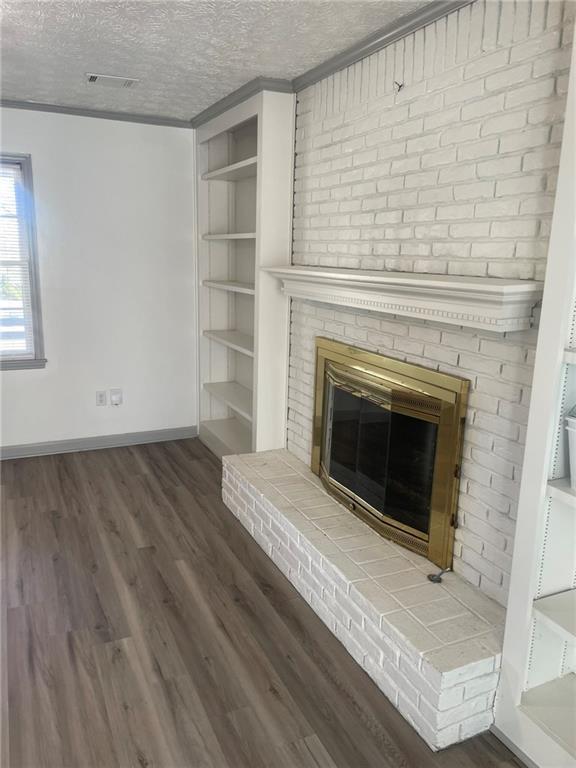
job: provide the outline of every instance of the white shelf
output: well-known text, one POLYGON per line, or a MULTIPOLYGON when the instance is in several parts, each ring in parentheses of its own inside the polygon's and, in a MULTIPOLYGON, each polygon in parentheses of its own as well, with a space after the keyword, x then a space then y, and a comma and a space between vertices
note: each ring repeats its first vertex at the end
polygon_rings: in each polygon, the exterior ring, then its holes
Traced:
POLYGON ((251 451, 251 431, 249 426, 234 418, 222 419, 205 421, 200 423, 199 435, 203 442, 219 457, 225 455, 246 453, 251 451))
POLYGON ((576 640, 576 588, 541 598, 534 601, 534 610, 540 618, 544 621, 555 631, 563 635, 568 641, 573 642, 576 640))
POLYGON ((569 364, 576 365, 576 349, 565 349, 563 359, 564 363, 569 364))
POLYGON ((553 498, 575 509, 576 509, 576 492, 570 486, 570 480, 567 478, 561 478, 561 479, 550 481, 547 486, 548 494, 553 498))
POLYGON ((216 170, 208 172, 202 175, 202 179, 209 181, 213 180, 222 181, 235 181, 256 177, 258 158, 255 156, 242 161, 234 163, 216 170))
POLYGON ((563 677, 533 688, 522 695, 521 710, 568 752, 576 758, 576 675, 572 673, 563 677))
POLYGON ((250 357, 254 357, 254 340, 252 336, 235 330, 205 330, 203 333, 204 336, 220 344, 250 357))
POLYGON ((253 395, 252 391, 236 382, 213 382, 204 384, 204 390, 215 397, 249 421, 252 421, 252 405, 253 395))
POLYGON ((247 240, 256 238, 256 233, 252 232, 245 233, 233 233, 211 234, 207 234, 203 235, 203 239, 207 241, 228 240, 247 240))
POLYGON ((251 283, 246 283, 237 281, 217 280, 203 280, 203 286, 220 290, 250 295, 254 295, 255 291, 255 286, 251 283))

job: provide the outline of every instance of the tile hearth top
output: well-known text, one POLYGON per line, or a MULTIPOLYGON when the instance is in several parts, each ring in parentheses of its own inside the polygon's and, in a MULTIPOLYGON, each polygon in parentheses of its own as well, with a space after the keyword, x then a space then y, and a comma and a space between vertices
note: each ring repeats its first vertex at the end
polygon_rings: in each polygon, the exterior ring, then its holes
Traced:
POLYGON ((505 609, 454 573, 446 573, 441 584, 430 583, 426 575, 439 569, 427 559, 386 540, 328 495, 318 477, 302 462, 285 449, 246 455, 225 457, 225 463, 238 470, 263 497, 265 503, 279 511, 298 532, 303 543, 309 542, 342 579, 343 585, 378 627, 384 621, 394 634, 396 640, 413 656, 421 657, 446 680, 453 672, 456 679, 460 668, 491 658, 499 665, 505 615, 505 609))

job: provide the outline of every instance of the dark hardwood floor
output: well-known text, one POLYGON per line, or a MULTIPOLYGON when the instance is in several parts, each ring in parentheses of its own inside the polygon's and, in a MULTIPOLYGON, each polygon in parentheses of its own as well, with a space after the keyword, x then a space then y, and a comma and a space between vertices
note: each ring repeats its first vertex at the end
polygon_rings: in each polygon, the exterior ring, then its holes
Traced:
POLYGON ((220 465, 196 439, 162 444, 8 461, 2 464, 3 659, 4 665, 2 765, 12 768, 104 768, 123 767, 273 768, 502 768, 520 765, 498 740, 489 733, 434 755, 325 627, 220 501, 220 465))

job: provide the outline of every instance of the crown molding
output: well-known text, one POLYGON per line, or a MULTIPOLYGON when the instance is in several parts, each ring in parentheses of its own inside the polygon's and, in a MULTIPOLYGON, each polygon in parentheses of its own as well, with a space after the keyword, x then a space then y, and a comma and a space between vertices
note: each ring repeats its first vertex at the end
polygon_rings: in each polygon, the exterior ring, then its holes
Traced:
POLYGON ((498 333, 525 330, 533 326, 533 310, 542 297, 543 283, 537 281, 415 273, 389 272, 292 266, 267 268, 263 270, 280 280, 282 292, 287 296, 345 307, 353 307, 359 309, 493 331, 498 333))
POLYGON ((290 81, 286 80, 262 77, 256 78, 198 114, 191 121, 192 127, 196 128, 263 90, 286 92, 297 92, 374 53, 394 42, 410 34, 418 29, 470 4, 476 0, 434 0, 421 9, 406 15, 386 26, 358 43, 290 81))
POLYGON ((19 109, 94 118, 160 126, 186 128, 190 130, 192 126, 190 121, 158 116, 134 113, 130 113, 74 107, 22 100, 0 99, 0 107, 5 108, 19 109))
POLYGON ((265 90, 284 93, 293 93, 293 86, 291 81, 277 78, 258 77, 248 82, 222 99, 216 102, 191 119, 191 127, 196 128, 225 112, 229 109, 241 103, 247 99, 265 90))
POLYGON ((463 7, 471 4, 474 0, 435 0, 424 7, 402 17, 398 19, 340 53, 292 80, 292 86, 296 93, 378 51, 394 42, 435 21, 463 7))

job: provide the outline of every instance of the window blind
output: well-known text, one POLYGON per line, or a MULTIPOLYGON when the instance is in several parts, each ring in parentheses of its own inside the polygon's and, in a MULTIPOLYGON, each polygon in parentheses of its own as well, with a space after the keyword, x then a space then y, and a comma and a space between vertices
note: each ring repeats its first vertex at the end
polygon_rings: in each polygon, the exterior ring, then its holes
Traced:
POLYGON ((0 163, 0 359, 4 361, 34 359, 38 350, 35 349, 35 309, 33 299, 33 272, 34 266, 32 244, 32 201, 26 183, 23 163, 16 160, 8 160, 1 158, 0 163))

